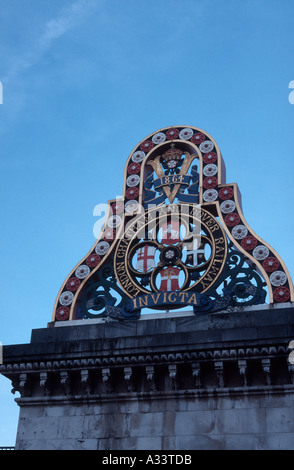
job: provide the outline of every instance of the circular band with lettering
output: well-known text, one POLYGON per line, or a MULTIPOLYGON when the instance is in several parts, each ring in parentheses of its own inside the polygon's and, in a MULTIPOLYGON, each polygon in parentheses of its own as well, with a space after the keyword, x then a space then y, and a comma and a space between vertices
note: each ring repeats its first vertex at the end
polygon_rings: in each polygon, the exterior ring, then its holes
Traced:
MULTIPOLYGON (((145 293, 155 292, 159 291, 153 278, 153 273, 151 273, 151 290, 144 287, 144 283, 140 282, 136 276, 131 266, 132 255, 136 251, 137 247, 144 244, 146 230, 150 233, 149 227, 163 227, 170 220, 176 217, 179 224, 185 228, 189 227, 191 223, 198 227, 200 226, 204 233, 203 238, 208 241, 211 247, 211 254, 209 260, 205 265, 204 273, 202 270, 196 280, 188 275, 189 270, 180 259, 180 254, 176 258, 177 269, 180 268, 185 276, 185 281, 179 291, 188 292, 206 292, 214 283, 221 273, 225 265, 227 254, 227 240, 223 229, 215 218, 207 211, 199 206, 188 205, 182 210, 180 204, 174 204, 169 206, 157 207, 142 215, 129 225, 124 235, 118 242, 114 258, 114 267, 117 280, 121 287, 128 296, 132 298, 145 293)), ((162 249, 162 240, 160 244, 153 234, 152 239, 148 239, 145 243, 155 247, 159 250, 162 249)), ((158 273, 162 267, 160 264, 154 267, 154 272, 158 273)), ((181 251, 181 241, 177 240, 179 243, 178 247, 181 251)))

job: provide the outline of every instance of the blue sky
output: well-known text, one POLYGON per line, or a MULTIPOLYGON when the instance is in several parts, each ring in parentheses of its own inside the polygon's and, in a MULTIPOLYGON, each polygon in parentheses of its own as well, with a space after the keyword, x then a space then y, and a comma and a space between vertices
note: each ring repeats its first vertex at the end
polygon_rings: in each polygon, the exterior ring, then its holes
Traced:
MULTIPOLYGON (((294 78, 294 2, 290 0, 139 0, 0 0, 0 80, 3 85, 3 102, 0 106, 1 183, 0 188, 1 212, 1 256, 0 341, 4 344, 28 343, 32 329, 45 327, 50 320, 56 295, 68 273, 93 245, 94 207, 122 193, 122 180, 125 161, 136 144, 151 132, 170 125, 191 125, 207 131, 218 143, 226 163, 228 183, 237 182, 243 197, 243 208, 246 219, 256 233, 271 245, 285 261, 293 278, 294 274, 293 235, 294 105, 289 103, 289 84, 294 78)), ((9 381, 0 376, 0 445, 14 445, 19 408, 14 402, 9 381)))

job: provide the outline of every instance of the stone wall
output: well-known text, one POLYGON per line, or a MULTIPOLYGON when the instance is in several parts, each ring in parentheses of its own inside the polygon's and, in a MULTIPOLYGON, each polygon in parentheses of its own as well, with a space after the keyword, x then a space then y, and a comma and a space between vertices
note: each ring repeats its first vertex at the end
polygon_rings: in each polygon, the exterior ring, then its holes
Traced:
POLYGON ((30 345, 4 346, 4 362, 0 371, 11 380, 15 390, 22 396, 16 399, 20 407, 20 413, 16 444, 17 449, 183 450, 204 449, 294 449, 294 374, 293 367, 288 361, 288 344, 294 337, 293 317, 294 309, 290 304, 283 308, 270 308, 194 316, 186 314, 169 318, 144 317, 138 321, 130 322, 49 324, 49 328, 33 330, 30 345))
POLYGON ((187 398, 184 394, 173 399, 133 400, 120 402, 72 404, 41 404, 33 406, 21 406, 16 449, 41 449, 136 450, 145 449, 149 450, 234 449, 294 449, 294 422, 293 393, 287 393, 263 396, 254 394, 249 396, 237 397, 228 397, 187 398))

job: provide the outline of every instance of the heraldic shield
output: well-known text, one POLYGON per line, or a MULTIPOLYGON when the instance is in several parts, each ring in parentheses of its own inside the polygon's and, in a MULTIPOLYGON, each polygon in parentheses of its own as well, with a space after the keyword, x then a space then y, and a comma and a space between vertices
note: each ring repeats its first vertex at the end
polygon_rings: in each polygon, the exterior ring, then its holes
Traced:
POLYGON ((261 239, 247 224, 242 211, 240 194, 236 183, 227 183, 225 179, 225 168, 220 151, 215 141, 204 131, 194 127, 175 126, 158 130, 141 141, 129 155, 125 167, 122 198, 108 201, 108 208, 105 221, 100 236, 87 254, 70 273, 61 287, 54 306, 53 321, 99 318, 107 320, 138 319, 143 309, 169 310, 189 307, 197 314, 266 303, 270 304, 294 302, 293 285, 288 271, 283 261, 270 245, 261 239))

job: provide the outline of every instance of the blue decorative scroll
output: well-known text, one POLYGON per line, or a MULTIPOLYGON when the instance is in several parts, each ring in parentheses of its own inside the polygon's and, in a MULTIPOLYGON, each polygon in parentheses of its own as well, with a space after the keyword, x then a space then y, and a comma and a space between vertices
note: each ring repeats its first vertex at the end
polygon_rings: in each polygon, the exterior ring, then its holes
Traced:
POLYGON ((158 205, 165 201, 166 197, 167 197, 164 190, 164 186, 171 186, 176 184, 180 184, 179 189, 175 197, 177 197, 179 202, 188 203, 199 203, 199 174, 197 171, 197 166, 193 165, 191 168, 191 175, 183 175, 179 174, 162 176, 154 179, 153 172, 146 179, 144 183, 145 194, 144 203, 144 207, 147 208, 149 204, 153 204, 158 205))
POLYGON ((232 292, 228 292, 220 299, 213 299, 206 295, 196 292, 173 292, 156 292, 136 297, 129 300, 121 307, 111 305, 107 304, 105 307, 105 312, 103 316, 118 320, 134 320, 140 318, 141 309, 144 308, 164 307, 168 308, 172 305, 180 308, 182 307, 191 306, 195 314, 202 313, 215 312, 226 308, 232 305, 233 301, 232 296, 232 292))

